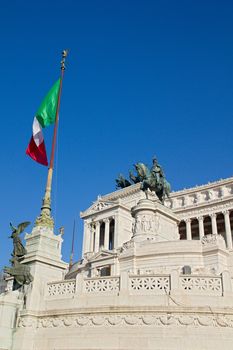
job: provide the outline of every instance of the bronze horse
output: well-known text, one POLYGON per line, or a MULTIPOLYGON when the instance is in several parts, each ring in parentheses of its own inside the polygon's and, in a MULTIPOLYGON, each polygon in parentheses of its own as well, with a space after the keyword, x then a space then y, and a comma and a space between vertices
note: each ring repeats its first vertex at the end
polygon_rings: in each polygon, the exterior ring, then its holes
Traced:
POLYGON ((170 190, 171 192, 171 187, 169 183, 165 178, 163 174, 161 174, 159 183, 157 180, 153 175, 145 164, 141 163, 137 163, 134 165, 138 174, 142 179, 141 185, 141 189, 145 192, 149 189, 151 190, 149 191, 155 192, 155 193, 161 202, 164 203, 164 202, 166 195, 169 199, 170 190))

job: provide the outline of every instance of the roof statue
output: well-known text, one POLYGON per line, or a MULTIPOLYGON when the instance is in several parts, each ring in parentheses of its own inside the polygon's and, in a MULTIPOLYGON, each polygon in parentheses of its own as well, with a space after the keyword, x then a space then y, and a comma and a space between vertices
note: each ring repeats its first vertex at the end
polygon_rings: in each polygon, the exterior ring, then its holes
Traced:
POLYGON ((130 181, 127 180, 127 178, 126 180, 122 174, 119 174, 118 178, 116 180, 116 187, 119 188, 123 188, 127 187, 131 185, 130 181))
POLYGON ((134 165, 136 172, 136 176, 131 170, 129 173, 129 177, 131 182, 125 179, 123 175, 119 175, 118 179, 116 179, 117 187, 124 188, 136 183, 141 183, 141 190, 145 192, 147 197, 147 191, 148 189, 156 194, 160 201, 164 203, 165 198, 169 196, 171 189, 169 182, 166 180, 165 175, 161 166, 159 165, 156 157, 153 157, 152 161, 153 163, 150 169, 143 163, 139 162, 134 165))
POLYGON ((10 260, 12 267, 5 267, 4 270, 5 272, 14 277, 14 289, 18 289, 21 286, 25 284, 29 284, 33 279, 32 275, 30 273, 30 267, 21 263, 22 259, 27 252, 25 248, 22 243, 21 239, 19 236, 30 223, 31 222, 22 222, 24 223, 20 223, 17 227, 14 227, 10 222, 10 226, 12 230, 12 234, 9 238, 13 238, 13 248, 12 259, 10 260))

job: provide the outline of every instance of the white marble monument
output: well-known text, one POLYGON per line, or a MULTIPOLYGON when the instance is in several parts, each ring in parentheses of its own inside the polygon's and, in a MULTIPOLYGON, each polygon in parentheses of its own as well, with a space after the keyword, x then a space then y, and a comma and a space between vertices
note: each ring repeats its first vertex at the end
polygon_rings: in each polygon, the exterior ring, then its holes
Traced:
POLYGON ((183 350, 218 349, 231 350, 233 342, 233 256, 232 243, 233 221, 233 177, 204 185, 171 193, 170 199, 166 200, 164 207, 151 193, 148 200, 137 184, 98 198, 91 207, 81 213, 84 224, 83 252, 81 260, 74 264, 70 270, 61 257, 62 237, 49 228, 36 226, 25 238, 27 251, 24 263, 31 267, 31 272, 34 278, 31 284, 20 290, 12 291, 12 279, 8 279, 7 285, 0 295, 0 350, 113 350, 183 350))

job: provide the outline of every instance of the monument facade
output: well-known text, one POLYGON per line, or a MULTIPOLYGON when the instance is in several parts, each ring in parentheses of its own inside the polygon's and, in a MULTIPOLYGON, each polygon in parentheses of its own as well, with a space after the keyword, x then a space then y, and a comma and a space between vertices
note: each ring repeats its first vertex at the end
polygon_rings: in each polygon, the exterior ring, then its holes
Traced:
POLYGON ((89 208, 81 213, 84 224, 82 258, 69 269, 67 264, 61 260, 62 235, 55 235, 51 227, 35 226, 31 234, 26 234, 26 254, 22 263, 29 267, 33 279, 31 283, 16 290, 12 290, 12 277, 8 277, 7 283, 0 295, 0 349, 9 350, 119 350, 152 349, 169 350, 232 349, 233 339, 233 252, 232 247, 233 225, 233 177, 189 189, 173 192, 161 202, 153 192, 147 191, 147 197, 141 189, 141 183, 136 183, 98 198, 89 208))

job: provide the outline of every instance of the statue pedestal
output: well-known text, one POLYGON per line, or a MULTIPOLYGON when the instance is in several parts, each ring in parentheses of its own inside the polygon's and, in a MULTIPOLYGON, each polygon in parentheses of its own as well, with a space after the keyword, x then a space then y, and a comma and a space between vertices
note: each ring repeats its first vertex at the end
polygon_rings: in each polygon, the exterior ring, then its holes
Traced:
POLYGON ((132 240, 136 242, 141 242, 146 240, 165 241, 179 240, 178 227, 179 218, 168 208, 158 202, 153 201, 148 199, 141 199, 136 206, 132 208, 131 212, 133 217, 135 221, 133 229, 133 235, 132 240))
POLYGON ((33 281, 28 293, 27 296, 26 308, 32 310, 37 310, 43 307, 44 303, 44 292, 47 282, 54 280, 61 280, 68 266, 68 264, 62 261, 61 255, 62 239, 61 235, 55 235, 53 231, 50 227, 45 227, 35 226, 32 231, 32 233, 25 236, 27 254, 26 254, 22 263, 30 267, 30 272, 33 277, 33 281))

